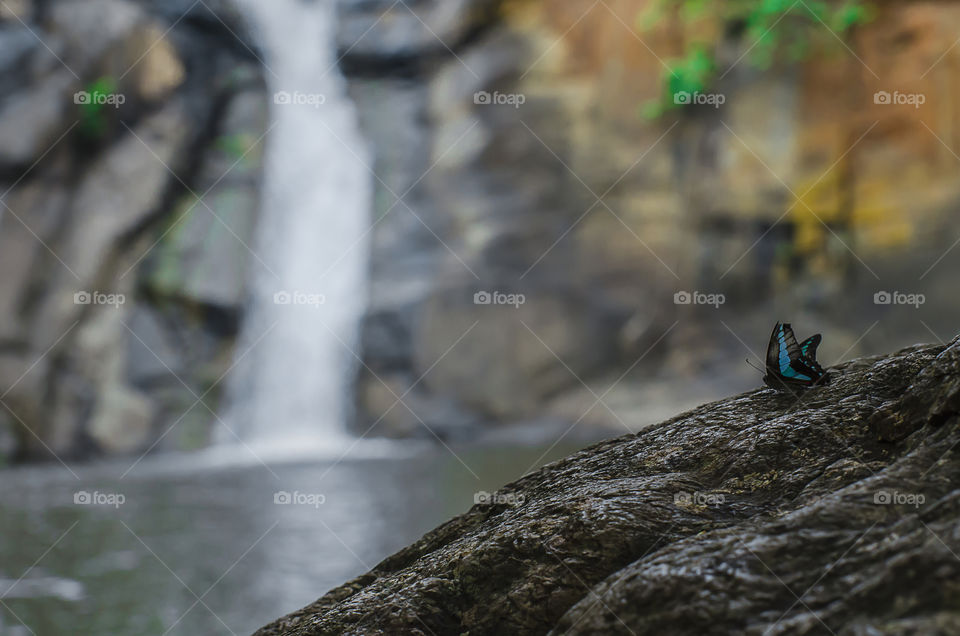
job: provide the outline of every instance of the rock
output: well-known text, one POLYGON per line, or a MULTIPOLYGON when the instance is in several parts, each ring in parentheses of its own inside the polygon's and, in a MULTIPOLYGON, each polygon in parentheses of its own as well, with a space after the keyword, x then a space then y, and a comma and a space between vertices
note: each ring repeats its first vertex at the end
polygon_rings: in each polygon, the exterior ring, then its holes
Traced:
MULTIPOLYGON (((562 94, 556 85, 526 88, 518 79, 538 55, 526 36, 489 16, 464 46, 427 63, 432 73, 405 79, 385 61, 375 83, 366 76, 370 69, 355 70, 352 93, 358 102, 364 128, 375 144, 378 174, 397 195, 409 191, 403 203, 391 208, 395 196, 384 188, 378 198, 384 218, 373 229, 371 306, 364 324, 364 361, 378 373, 387 370, 419 376, 478 318, 478 330, 433 370, 422 386, 437 399, 448 398, 475 411, 477 418, 521 420, 532 416, 548 396, 578 384, 575 375, 586 375, 613 361, 618 322, 625 322, 649 287, 656 285, 657 297, 665 297, 655 276, 639 280, 635 273, 661 267, 615 217, 600 209, 577 225, 592 201, 563 165, 571 162, 578 173, 601 172, 596 181, 616 182, 609 159, 579 159, 569 137, 572 121, 585 114, 586 105, 567 83, 562 94), (536 332, 551 322, 550 311, 572 318, 556 334, 560 358, 570 358, 573 375, 517 321, 507 325, 506 314, 447 301, 454 295, 468 302, 478 290, 515 286, 520 278, 531 305, 519 312, 536 332), (476 101, 483 91, 525 95, 523 108, 476 101), (597 217, 609 222, 582 238, 597 217), (376 115, 387 104, 392 116, 376 115), (572 230, 571 240, 557 240, 572 230)), ((648 239, 659 250, 675 236, 676 219, 664 211, 663 196, 646 204, 640 215, 617 209, 631 224, 655 220, 660 231, 648 239)), ((379 417, 360 408, 361 420, 379 417)))
POLYGON ((124 454, 142 450, 149 444, 154 412, 152 402, 138 393, 116 386, 112 386, 100 394, 98 403, 87 427, 88 434, 95 440, 101 450, 109 454, 124 454))
MULTIPOLYGON (((410 307, 405 312, 402 306, 384 307, 378 311, 368 311, 361 328, 363 350, 368 352, 369 365, 374 372, 379 373, 394 371, 402 371, 408 368, 412 355, 412 342, 410 334, 414 320, 410 307)), ((376 304, 384 298, 376 295, 377 300, 371 300, 371 304, 376 304)))
POLYGON ((132 33, 124 44, 123 54, 119 57, 124 67, 118 71, 122 74, 129 73, 132 77, 136 93, 139 98, 148 102, 156 102, 165 98, 184 81, 185 69, 179 55, 170 39, 166 37, 165 30, 158 24, 152 23, 139 28, 132 33))
MULTIPOLYGON (((157 439, 154 425, 172 424, 229 367, 242 295, 247 250, 210 224, 190 225, 189 249, 172 254, 190 268, 191 282, 164 296, 145 283, 157 237, 174 222, 176 197, 186 189, 210 189, 236 160, 236 149, 263 136, 267 125, 262 72, 249 50, 230 32, 244 33, 235 10, 213 15, 227 3, 206 2, 167 21, 165 12, 174 4, 121 0, 11 2, 0 17, 0 87, 7 87, 0 96, 0 181, 4 181, 0 228, 0 387, 16 386, 1 400, 12 412, 18 459, 52 459, 50 451, 61 457, 137 452, 157 439), (124 107, 96 112, 74 102, 76 91, 111 88, 125 97, 124 107), (83 300, 123 293, 120 309, 83 300), (81 124, 54 147, 49 146, 79 120, 81 124), (25 24, 8 14, 14 9, 25 24)), ((259 147, 208 193, 208 202, 247 242, 258 212, 259 147)), ((210 411, 195 408, 166 439, 171 448, 196 447, 208 438, 210 411)), ((216 391, 207 398, 215 406, 216 391)))
POLYGON ((341 54, 347 57, 346 64, 356 66, 355 60, 378 60, 387 64, 397 64, 401 60, 436 54, 445 55, 450 49, 456 50, 473 31, 488 22, 496 2, 489 0, 425 0, 409 3, 397 3, 386 0, 338 0, 340 25, 337 37, 337 44, 341 54))
MULTIPOLYGON (((101 286, 99 277, 115 256, 117 249, 129 235, 142 227, 157 211, 158 203, 166 192, 171 170, 180 165, 191 130, 180 103, 175 101, 145 120, 89 167, 89 172, 70 203, 69 220, 71 230, 56 253, 65 265, 55 269, 44 290, 46 294, 32 336, 41 351, 65 332, 69 324, 79 318, 84 306, 76 302, 75 293, 113 293, 112 288, 101 286)), ((122 270, 111 284, 123 284, 122 270)))
POLYGON ((359 401, 364 419, 356 424, 356 433, 363 436, 372 435, 393 438, 420 438, 430 440, 462 440, 474 438, 482 432, 483 420, 450 398, 425 391, 420 386, 413 386, 414 379, 404 374, 388 374, 378 377, 370 377, 370 373, 363 373, 358 385, 361 392, 359 401))
POLYGON ((77 82, 69 70, 63 69, 46 77, 43 82, 6 100, 5 107, 0 112, 0 167, 22 166, 26 167, 41 156, 58 138, 66 132, 72 123, 66 116, 68 107, 73 107, 73 90, 77 82))
POLYGON ((0 5, 0 20, 4 20, 25 21, 29 19, 33 9, 33 4, 32 0, 10 0, 0 5))
POLYGON ((5 206, 0 206, 0 268, 5 274, 0 280, 0 341, 21 342, 26 340, 30 321, 24 314, 27 296, 37 274, 47 272, 46 261, 50 254, 43 245, 54 242, 54 235, 61 222, 71 194, 61 183, 69 167, 62 153, 42 181, 30 182, 17 186, 3 200, 5 206))
MULTIPOLYGON (((114 46, 124 41, 149 18, 146 12, 135 3, 124 0, 87 0, 82 2, 53 2, 48 13, 48 29, 63 39, 64 47, 60 56, 75 74, 82 76, 114 46)), ((127 69, 121 69, 118 74, 124 73, 127 69)))
MULTIPOLYGON (((24 86, 31 74, 31 63, 38 49, 42 46, 35 36, 15 22, 14 24, 0 26, 0 91, 0 95, 5 97, 12 95, 14 91, 24 86)), ((0 13, 4 10, 0 4, 0 13)))
POLYGON ((363 412, 369 421, 363 421, 357 424, 357 434, 362 435, 369 430, 379 436, 394 438, 407 438, 416 437, 418 432, 427 433, 419 423, 416 409, 406 408, 403 403, 398 402, 398 398, 403 396, 407 388, 402 380, 391 378, 380 378, 370 377, 361 379, 358 384, 360 393, 358 400, 363 412))
POLYGON ((172 374, 181 374, 185 372, 184 355, 179 350, 178 344, 172 337, 160 313, 147 306, 140 306, 135 308, 127 326, 132 332, 126 354, 126 375, 133 386, 146 387, 162 382, 170 380, 172 374))
POLYGON ((191 130, 181 104, 174 101, 125 134, 122 140, 92 166, 73 202, 72 211, 76 230, 72 235, 64 257, 82 280, 90 280, 105 260, 106 251, 125 235, 134 231, 154 213, 172 171, 181 165, 191 130))
POLYGON ((136 339, 129 325, 134 302, 135 280, 126 276, 110 290, 112 305, 94 299, 91 304, 77 306, 78 318, 59 343, 60 347, 53 355, 58 364, 50 369, 51 384, 55 389, 46 406, 49 410, 47 417, 29 424, 41 436, 61 441, 61 454, 74 456, 92 440, 96 450, 106 453, 128 453, 140 449, 149 438, 153 415, 153 407, 148 400, 126 384, 125 373, 127 342, 136 339))
POLYGON ((476 108, 485 105, 476 103, 475 96, 478 92, 513 81, 518 74, 518 59, 522 59, 529 55, 529 45, 515 33, 502 27, 493 30, 459 55, 461 62, 454 58, 445 60, 428 84, 431 115, 439 121, 450 117, 450 113, 462 113, 466 112, 485 113, 489 117, 503 116, 504 110, 476 108))
POLYGON ((0 413, 0 467, 8 465, 16 454, 19 446, 17 436, 14 431, 15 423, 11 417, 6 413, 0 413))
POLYGON ((163 18, 165 22, 172 23, 180 21, 195 25, 200 29, 214 34, 223 40, 222 44, 238 46, 243 51, 248 46, 255 46, 247 30, 245 20, 241 13, 239 4, 233 0, 206 0, 199 2, 192 0, 141 0, 142 4, 148 7, 150 11, 163 18))
POLYGON ((267 126, 266 98, 263 90, 245 90, 234 96, 228 103, 217 138, 207 149, 198 173, 194 191, 202 200, 190 193, 183 194, 169 215, 171 219, 151 257, 146 277, 148 286, 157 294, 224 308, 239 313, 246 287, 249 262, 254 259, 250 251, 256 219, 260 208, 259 179, 263 165, 263 131, 267 126))
MULTIPOLYGON (((377 158, 376 173, 398 194, 420 179, 405 200, 417 217, 399 204, 372 231, 371 297, 364 362, 412 374, 424 358, 414 342, 425 329, 421 319, 444 320, 427 306, 466 265, 482 280, 524 280, 532 297, 562 284, 592 301, 592 320, 617 331, 638 314, 656 339, 682 312, 670 300, 679 289, 725 294, 729 309, 748 320, 767 315, 769 298, 778 306, 816 308, 834 334, 874 315, 867 290, 878 279, 925 294, 948 326, 958 322, 947 259, 924 275, 938 255, 957 256, 953 223, 960 200, 960 182, 950 176, 956 168, 951 77, 960 60, 953 33, 960 15, 945 5, 889 3, 876 7, 876 19, 855 28, 844 47, 833 37, 805 62, 759 69, 745 56, 754 41, 733 35, 737 25, 663 20, 648 31, 638 31, 637 3, 507 2, 486 13, 485 3, 450 2, 442 11, 462 12, 463 31, 443 31, 431 15, 441 3, 408 3, 453 49, 438 47, 406 7, 382 0, 340 3, 343 64, 377 158), (645 104, 663 97, 666 69, 682 56, 682 43, 707 38, 718 59, 717 81, 708 89, 724 95, 723 107, 673 109, 654 120, 641 116, 645 104), (924 104, 876 102, 874 94, 893 91, 925 98, 924 104), (384 302, 402 283, 404 302, 384 302)), ((916 322, 889 312, 872 336, 875 348, 926 336, 916 322)), ((692 373, 704 375, 705 359, 726 354, 727 330, 689 355, 692 373)), ((618 375, 617 360, 636 360, 648 348, 626 332, 619 352, 602 371, 618 375)), ((702 315, 682 320, 692 330, 704 330, 717 321, 702 315)), ((384 213, 395 197, 380 187, 377 212, 384 213)), ((640 372, 660 372, 653 354, 638 364, 640 372)), ((503 409, 471 399, 469 405, 486 413, 503 409)), ((686 352, 673 334, 661 348, 686 352)))
POLYGON ((578 384, 610 358, 614 334, 603 326, 585 303, 575 297, 531 291, 525 294, 507 289, 469 287, 438 294, 424 306, 415 340, 416 376, 426 374, 423 385, 441 395, 446 395, 486 415, 504 419, 533 415, 538 404, 547 397, 578 384), (490 304, 476 304, 476 295, 487 299, 490 304), (517 304, 509 304, 512 297, 517 304))
POLYGON ((48 367, 48 362, 45 358, 40 360, 31 371, 30 365, 37 361, 36 355, 28 360, 16 347, 9 350, 0 350, 0 383, 6 393, 0 403, 0 416, 7 418, 8 430, 12 432, 19 455, 30 455, 31 450, 37 455, 50 460, 54 459, 30 432, 32 428, 29 423, 38 423, 42 407, 33 396, 43 393, 44 388, 43 376, 48 367))
POLYGON ((495 503, 477 505, 318 601, 259 630, 257 636, 306 636, 342 633, 603 634, 627 631, 634 634, 823 633, 954 633, 960 624, 955 595, 960 549, 960 454, 960 336, 948 345, 918 346, 885 356, 855 360, 832 368, 833 383, 807 392, 799 399, 764 388, 699 407, 645 431, 596 444, 502 488, 495 503), (882 441, 870 418, 881 408, 902 420, 902 434, 896 442, 882 441))
POLYGON ((433 290, 433 278, 442 258, 442 247, 417 217, 432 225, 438 211, 424 205, 424 198, 416 183, 428 168, 429 143, 427 129, 422 116, 427 103, 425 90, 405 82, 374 80, 355 82, 350 91, 358 107, 360 121, 368 136, 376 139, 373 168, 385 182, 373 181, 377 192, 373 217, 379 220, 372 233, 372 269, 368 309, 362 325, 362 346, 367 364, 377 373, 410 370, 412 358, 412 332, 418 308, 433 290), (401 194, 406 194, 402 202, 395 201, 401 194))
POLYGON ((124 98, 124 103, 155 103, 169 96, 173 90, 183 83, 186 71, 182 59, 173 42, 169 25, 154 18, 138 4, 124 0, 93 0, 88 2, 65 2, 55 3, 51 12, 50 28, 64 39, 65 47, 64 57, 68 60, 70 70, 86 79, 107 78, 124 98))

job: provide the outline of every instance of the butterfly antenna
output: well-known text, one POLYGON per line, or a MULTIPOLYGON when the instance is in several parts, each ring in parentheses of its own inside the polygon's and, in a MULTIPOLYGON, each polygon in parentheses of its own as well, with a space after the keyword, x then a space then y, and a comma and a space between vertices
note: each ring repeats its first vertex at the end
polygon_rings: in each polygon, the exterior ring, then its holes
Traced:
POLYGON ((745 359, 745 362, 752 367, 758 371, 762 373, 766 372, 762 369, 761 369, 751 362, 750 361, 749 359, 745 359))

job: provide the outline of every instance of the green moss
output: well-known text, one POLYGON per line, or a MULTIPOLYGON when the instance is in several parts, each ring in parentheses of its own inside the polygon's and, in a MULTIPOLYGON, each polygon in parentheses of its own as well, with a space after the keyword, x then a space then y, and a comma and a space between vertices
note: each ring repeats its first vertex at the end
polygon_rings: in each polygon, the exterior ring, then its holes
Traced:
POLYGON ((228 157, 236 161, 248 156, 250 149, 256 144, 257 140, 250 134, 233 134, 231 135, 223 135, 217 138, 214 143, 215 148, 222 152, 228 157))
POLYGON ((718 78, 717 62, 711 50, 714 43, 695 33, 714 32, 740 33, 746 50, 740 63, 747 63, 763 70, 778 62, 800 62, 831 46, 840 46, 837 40, 848 36, 851 29, 872 19, 873 11, 867 3, 856 0, 833 2, 810 0, 795 2, 791 0, 722 0, 711 2, 704 0, 655 0, 639 18, 640 30, 650 30, 667 20, 678 19, 685 34, 692 34, 681 57, 667 60, 668 70, 664 70, 661 77, 663 91, 660 98, 643 104, 641 110, 644 117, 653 119, 687 104, 674 98, 680 93, 706 92, 718 78), (713 29, 695 28, 703 24, 712 25, 713 29))
POLYGON ((107 131, 108 121, 107 109, 114 106, 105 102, 104 97, 116 95, 117 83, 115 79, 109 76, 104 76, 87 84, 84 90, 77 94, 83 96, 77 101, 80 112, 80 130, 82 134, 91 139, 98 139, 103 137, 107 131))
POLYGON ((173 214, 169 215, 169 224, 160 230, 162 238, 156 250, 153 270, 150 275, 149 286, 162 296, 171 294, 182 287, 184 275, 181 266, 181 256, 176 247, 180 242, 180 234, 185 231, 189 223, 188 216, 194 213, 196 207, 199 203, 199 199, 193 194, 185 194, 177 203, 173 214))

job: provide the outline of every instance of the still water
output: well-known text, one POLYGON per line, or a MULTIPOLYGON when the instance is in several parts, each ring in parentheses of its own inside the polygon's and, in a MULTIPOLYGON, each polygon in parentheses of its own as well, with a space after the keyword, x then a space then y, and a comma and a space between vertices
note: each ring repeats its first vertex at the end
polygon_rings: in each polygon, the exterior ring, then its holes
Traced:
POLYGON ((249 634, 267 622, 310 603, 330 589, 365 571, 439 524, 473 505, 474 492, 494 490, 537 466, 567 455, 576 448, 566 444, 547 451, 541 447, 455 449, 456 454, 442 447, 411 447, 391 443, 389 452, 352 453, 343 461, 245 463, 233 466, 189 458, 149 458, 121 478, 130 463, 68 468, 57 464, 0 471, 0 632, 3 636, 80 634, 121 636, 223 634, 249 634))

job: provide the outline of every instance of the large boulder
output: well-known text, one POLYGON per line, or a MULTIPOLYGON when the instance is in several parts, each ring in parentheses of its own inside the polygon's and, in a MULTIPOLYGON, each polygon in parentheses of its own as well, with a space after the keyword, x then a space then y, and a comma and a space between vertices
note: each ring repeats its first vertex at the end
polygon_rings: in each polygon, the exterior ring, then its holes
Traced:
POLYGON ((832 383, 797 397, 764 388, 702 406, 643 432, 600 443, 502 488, 489 503, 479 504, 309 606, 261 629, 256 636, 419 633, 520 634, 764 634, 950 634, 960 629, 955 583, 960 575, 960 456, 960 337, 948 345, 917 346, 886 356, 855 360, 831 369, 832 383))

